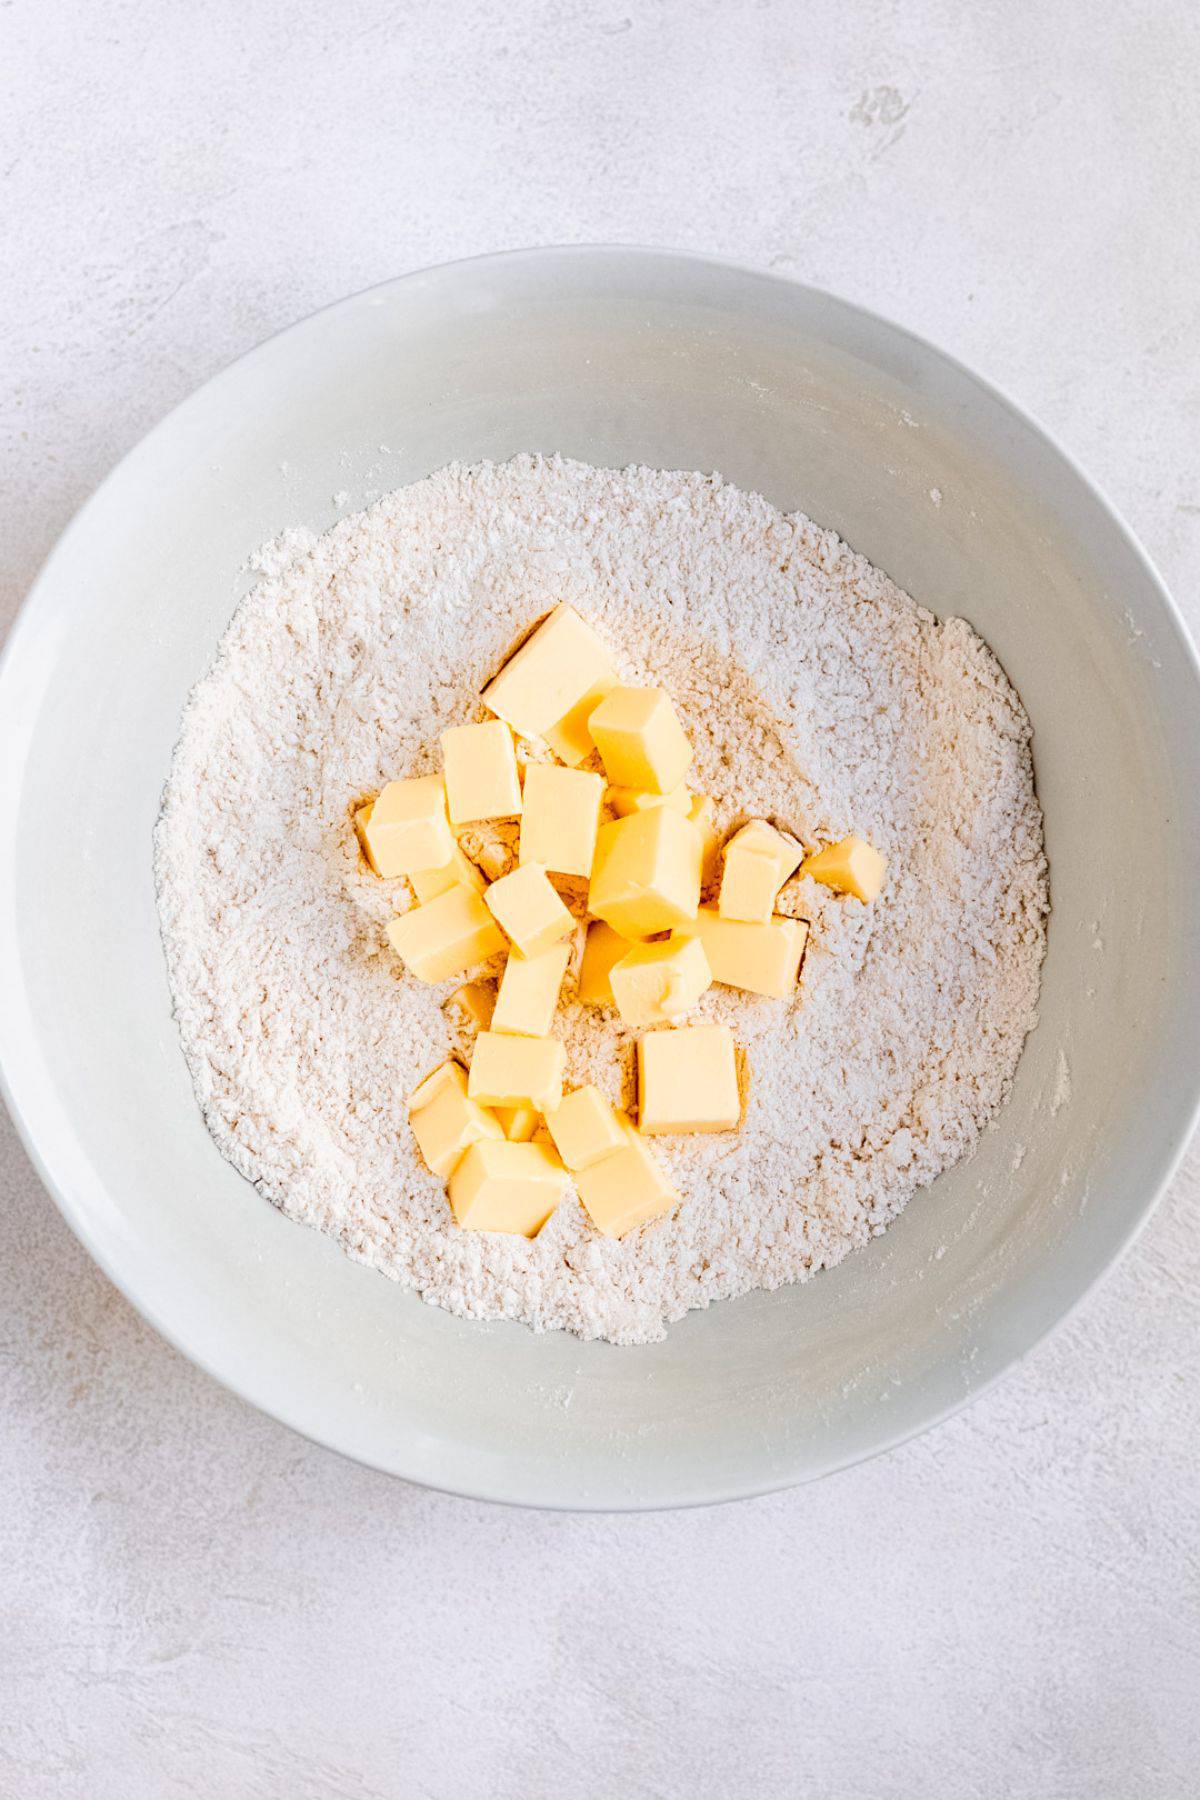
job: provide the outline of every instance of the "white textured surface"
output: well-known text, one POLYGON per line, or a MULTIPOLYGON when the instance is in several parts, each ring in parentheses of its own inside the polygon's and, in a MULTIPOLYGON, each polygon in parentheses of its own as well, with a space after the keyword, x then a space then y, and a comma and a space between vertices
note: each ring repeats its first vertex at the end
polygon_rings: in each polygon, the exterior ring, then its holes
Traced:
MULTIPOLYGON (((18 1797, 274 1796, 776 1796, 1090 1800, 1194 1794, 1200 1774, 1200 1575, 1195 1474, 1200 1435, 1196 1149, 1135 1251, 1071 1323, 971 1412, 884 1460, 809 1490, 708 1513, 610 1521, 500 1512, 399 1486, 308 1446, 214 1387, 145 1328, 73 1243, 5 1125, 0 1160, 0 1792, 18 1797)), ((341 0, 83 5, 13 0, 0 11, 0 367, 0 557, 6 622, 62 524, 105 471, 162 412, 237 352, 316 305, 410 266, 515 243, 612 238, 696 246, 795 272, 895 315, 998 378, 1063 438, 1121 506, 1199 625, 1200 497, 1194 453, 1200 400, 1200 242, 1195 231, 1200 44, 1187 0, 1046 6, 637 0, 445 6, 341 0)))

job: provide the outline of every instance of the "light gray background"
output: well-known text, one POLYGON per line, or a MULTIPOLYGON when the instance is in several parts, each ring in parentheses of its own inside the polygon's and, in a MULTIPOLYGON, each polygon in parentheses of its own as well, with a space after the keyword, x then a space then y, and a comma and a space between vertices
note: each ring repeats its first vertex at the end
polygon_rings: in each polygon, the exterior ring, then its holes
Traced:
MULTIPOLYGON (((806 1491, 704 1513, 608 1520, 497 1511, 391 1483, 294 1438, 197 1374, 141 1323, 70 1238, 5 1124, 0 1152, 0 1786, 4 1796, 508 1797, 798 1795, 866 1800, 1185 1796, 1200 1785, 1197 1457, 1200 1441, 1196 1150, 1134 1252, 1065 1329, 966 1415, 884 1460, 806 1491)), ((492 248, 552 241, 621 240, 697 247, 808 277, 910 324, 994 377, 1063 438, 1139 531, 1196 626, 1200 621, 1200 180, 1200 43, 1191 0, 851 3, 846 0, 513 0, 506 6, 366 0, 110 0, 105 6, 6 0, 0 9, 0 559, 6 624, 61 527, 107 469, 162 413, 238 352, 320 304, 411 267, 492 248)))

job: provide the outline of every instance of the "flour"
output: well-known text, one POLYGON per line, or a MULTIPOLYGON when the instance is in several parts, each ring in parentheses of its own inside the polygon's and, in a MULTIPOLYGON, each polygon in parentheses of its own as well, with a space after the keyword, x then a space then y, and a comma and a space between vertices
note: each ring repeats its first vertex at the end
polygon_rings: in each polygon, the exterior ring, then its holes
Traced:
MULTIPOLYGON (((155 842, 161 919, 182 1043, 208 1127, 228 1160, 290 1216, 332 1234, 349 1253, 453 1312, 635 1343, 661 1338, 667 1323, 712 1300, 805 1278, 881 1232, 917 1190, 968 1151, 1005 1096, 1036 1006, 1049 898, 1026 717, 993 654, 961 619, 940 623, 829 532, 709 476, 518 457, 508 464, 449 468, 342 521, 322 537, 292 530, 259 554, 256 581, 187 707, 155 842), (698 1015, 730 1023, 750 1067, 749 1111, 739 1134, 655 1141, 683 1199, 677 1213, 616 1243, 597 1236, 572 1193, 535 1241, 456 1229, 441 1184, 420 1165, 407 1125, 406 1094, 468 1031, 446 996, 408 977, 383 941, 386 918, 410 904, 406 884, 375 879, 358 857, 351 808, 390 778, 435 769, 440 731, 483 716, 476 697, 520 632, 565 598, 609 641, 625 679, 667 687, 697 751, 691 785, 714 796, 723 833, 751 816, 768 816, 812 847, 857 831, 890 858, 883 896, 870 908, 795 876, 780 907, 813 923, 800 993, 791 1005, 713 987, 698 1015)), ((614 1101, 629 1102, 634 1037, 609 1013, 578 1004, 569 974, 556 1027, 566 1046, 569 1083, 593 1080, 614 1101)), ((501 835, 487 849, 498 872, 512 851, 501 835)))

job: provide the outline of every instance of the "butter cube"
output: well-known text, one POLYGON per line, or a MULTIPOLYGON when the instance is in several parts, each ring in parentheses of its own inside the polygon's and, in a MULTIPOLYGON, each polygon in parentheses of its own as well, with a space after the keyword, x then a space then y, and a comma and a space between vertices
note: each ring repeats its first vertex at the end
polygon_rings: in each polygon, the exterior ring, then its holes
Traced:
POLYGON ((441 775, 391 781, 379 793, 362 828, 369 860, 380 875, 390 878, 443 865, 450 861, 455 847, 446 814, 445 792, 441 775))
POLYGON ((692 796, 686 787, 680 786, 665 794, 654 793, 628 787, 609 786, 606 795, 607 803, 617 817, 625 817, 634 812, 648 810, 657 806, 667 806, 687 817, 692 803, 692 796))
POLYGON ((692 760, 692 750, 669 695, 661 688, 616 687, 602 700, 590 716, 589 727, 603 761, 609 781, 615 786, 668 794, 682 783, 692 760))
POLYGON ((501 1033, 543 1037, 549 1033, 570 954, 570 943, 561 942, 533 957, 509 956, 501 981, 491 1024, 491 1030, 501 1033))
POLYGON ((628 1134, 617 1113, 594 1085, 588 1085, 565 1096, 559 1107, 546 1116, 546 1124, 559 1155, 570 1171, 584 1170, 626 1145, 628 1134))
POLYGON ((541 1121, 541 1115, 533 1108, 528 1106, 495 1109, 495 1116, 499 1122, 504 1136, 507 1140, 515 1142, 527 1142, 533 1139, 541 1121))
POLYGON ((741 1113, 734 1040, 727 1025, 699 1025, 651 1033, 638 1041, 638 1129, 644 1134, 720 1132, 737 1128, 741 1113))
POLYGON ((586 1004, 611 1006, 615 1005, 610 979, 611 968, 629 950, 629 940, 602 921, 593 921, 587 928, 578 981, 578 998, 586 1004))
POLYGON ((519 863, 538 863, 560 875, 588 878, 591 872, 604 787, 601 776, 553 765, 530 763, 526 769, 519 851, 519 863))
POLYGON ((440 868, 412 871, 408 877, 419 902, 423 903, 440 895, 456 885, 468 886, 481 894, 486 884, 482 871, 456 845, 450 860, 440 868))
POLYGON ((794 992, 809 934, 808 923, 776 915, 764 924, 723 919, 716 910, 701 906, 694 922, 681 930, 680 936, 697 936, 702 944, 715 982, 775 998, 786 998, 794 992))
POLYGON ((712 975, 700 940, 680 933, 667 940, 631 946, 610 971, 610 987, 623 1022, 635 1028, 671 1023, 693 1008, 711 984, 712 975))
POLYGON ((457 827, 473 822, 519 816, 522 810, 522 793, 512 734, 506 723, 497 721, 448 729, 441 737, 447 799, 451 823, 457 827))
POLYGON ((727 845, 717 908, 723 917, 744 921, 764 923, 770 919, 779 890, 801 861, 802 851, 795 841, 785 837, 765 820, 753 820, 737 832, 727 845))
POLYGON ((466 1071, 459 1062, 452 1058, 439 1065, 416 1086, 409 1098, 409 1111, 410 1115, 430 1104, 447 1090, 466 1093, 467 1081, 466 1071))
POLYGON ((532 957, 549 948, 573 929, 575 921, 550 882, 545 867, 539 864, 527 863, 492 883, 485 892, 484 901, 521 956, 532 957))
POLYGON ((702 843, 702 883, 706 886, 715 878, 719 838, 715 826, 715 804, 711 797, 704 795, 694 795, 691 800, 687 816, 700 834, 702 843))
POLYGON ((699 902, 702 847, 700 834, 690 822, 671 809, 659 807, 602 825, 598 835, 588 902, 589 911, 629 938, 644 937, 694 919, 699 902))
POLYGON ((499 953, 505 946, 504 938, 480 896, 465 886, 455 886, 432 900, 388 921, 387 930, 389 942, 415 976, 433 984, 448 978, 499 953))
POLYGON ((512 1108, 525 1105, 545 1114, 561 1103, 565 1057, 562 1044, 550 1037, 521 1037, 486 1031, 479 1034, 476 1040, 468 1080, 468 1094, 485 1106, 512 1108))
POLYGON ((599 680, 559 721, 548 726, 543 734, 544 740, 559 759, 573 768, 585 761, 596 748, 589 727, 590 715, 600 701, 616 684, 615 672, 599 680))
POLYGON ((373 812, 373 802, 367 802, 354 811, 354 826, 362 853, 373 871, 378 875, 380 872, 374 858, 367 832, 367 828, 373 812))
POLYGON ((468 1097, 466 1073, 458 1062, 448 1061, 426 1078, 413 1093, 409 1100, 410 1123, 422 1157, 432 1172, 444 1179, 450 1175, 461 1157, 472 1144, 486 1138, 499 1139, 502 1134, 500 1124, 494 1115, 468 1097))
POLYGON ((455 991, 447 1002, 479 1029, 486 1029, 490 1025, 496 998, 494 990, 488 984, 476 982, 466 984, 455 991))
MULTIPOLYGON (((593 690, 617 679, 611 656, 599 637, 571 606, 563 604, 556 608, 508 661, 481 694, 486 707, 524 736, 549 738, 549 731, 567 718, 593 690)), ((577 718, 570 729, 579 732, 577 718)))
POLYGON ((489 1141, 474 1144, 462 1158, 449 1180, 449 1201, 458 1225, 466 1230, 494 1231, 534 1238, 561 1201, 567 1185, 567 1174, 554 1150, 536 1142, 489 1141))
POLYGON ((574 1179, 581 1202, 598 1231, 611 1238, 620 1238, 639 1226, 674 1209, 679 1197, 649 1149, 624 1122, 624 1141, 621 1147, 586 1169, 575 1172, 574 1179))
POLYGON ((852 835, 805 859, 800 872, 837 890, 851 895, 864 902, 872 902, 881 890, 887 859, 869 844, 856 836, 852 835))

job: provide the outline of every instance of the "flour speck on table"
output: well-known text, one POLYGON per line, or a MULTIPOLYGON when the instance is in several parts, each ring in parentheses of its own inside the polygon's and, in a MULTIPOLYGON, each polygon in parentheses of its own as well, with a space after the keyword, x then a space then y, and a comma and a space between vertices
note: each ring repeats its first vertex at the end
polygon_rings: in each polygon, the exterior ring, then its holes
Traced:
MULTIPOLYGON (((921 1187, 969 1151, 1005 1097, 1036 1009, 1049 897, 1026 714, 993 653, 962 619, 937 620, 827 530, 709 475, 520 456, 503 465, 451 466, 316 534, 291 530, 258 554, 254 583, 187 706, 156 835, 158 899, 176 1013, 199 1104, 221 1153, 287 1215, 333 1235, 347 1252, 450 1311, 635 1344, 655 1340, 691 1307, 805 1278, 878 1235, 921 1187), (353 808, 395 776, 433 773, 440 732, 484 714, 477 697, 527 627, 567 600, 609 644, 624 680, 668 689, 696 753, 689 784, 714 797, 722 836, 752 817, 769 819, 812 847, 859 832, 889 858, 883 900, 869 907, 797 874, 784 886, 778 909, 812 925, 800 988, 788 1005, 714 985, 699 1014, 734 1028, 748 1073, 746 1118, 737 1134, 654 1140, 681 1198, 674 1212, 617 1241, 599 1235, 572 1194, 535 1238, 460 1230, 407 1130, 407 1095, 451 1051, 467 1049, 463 1016, 445 1004, 452 988, 407 981, 384 936, 387 920, 413 903, 406 881, 373 876, 358 851, 353 808)), ((593 1081, 614 1104, 629 1104, 634 1036, 613 1013, 575 1000, 571 970, 556 1023, 572 1085, 593 1081)), ((503 836, 471 849, 504 867, 503 836)))

